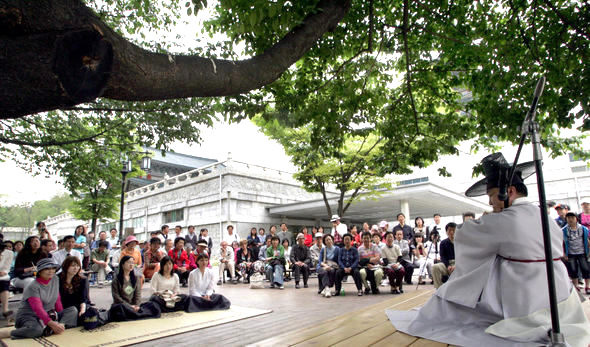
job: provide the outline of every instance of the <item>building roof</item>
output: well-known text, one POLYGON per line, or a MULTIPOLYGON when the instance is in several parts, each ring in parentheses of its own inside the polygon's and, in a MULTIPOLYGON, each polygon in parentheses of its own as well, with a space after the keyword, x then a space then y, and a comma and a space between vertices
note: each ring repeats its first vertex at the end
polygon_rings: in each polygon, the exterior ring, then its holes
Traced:
MULTIPOLYGON (((435 212, 445 216, 457 216, 467 211, 478 213, 491 209, 488 205, 479 201, 464 196, 463 192, 454 192, 429 182, 420 182, 401 185, 391 190, 383 192, 377 198, 367 195, 361 196, 359 200, 351 204, 343 217, 344 221, 366 221, 395 220, 396 215, 402 210, 401 206, 403 201, 408 201, 410 216, 406 216, 406 220, 413 219, 418 216, 425 218, 432 217, 435 212)), ((299 219, 317 218, 323 220, 330 220, 323 199, 306 201, 268 207, 271 215, 299 219)), ((333 213, 337 213, 337 197, 329 199, 333 213)))
POLYGON ((167 151, 162 156, 162 151, 154 148, 149 147, 145 149, 148 149, 153 155, 151 160, 171 165, 193 169, 199 168, 206 165, 218 162, 218 160, 208 158, 189 155, 175 152, 171 152, 167 151))

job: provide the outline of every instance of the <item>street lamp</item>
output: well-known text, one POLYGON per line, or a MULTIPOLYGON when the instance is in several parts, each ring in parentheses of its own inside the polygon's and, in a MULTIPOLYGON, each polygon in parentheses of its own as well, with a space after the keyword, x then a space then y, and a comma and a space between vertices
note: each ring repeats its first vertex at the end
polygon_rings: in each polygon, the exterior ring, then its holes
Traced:
MULTIPOLYGON (((122 241, 123 231, 123 223, 124 201, 125 179, 127 174, 133 171, 132 162, 127 155, 123 155, 121 159, 121 163, 122 167, 121 169, 122 179, 122 183, 120 205, 119 235, 119 241, 122 247, 123 239, 122 241)), ((137 153, 138 154, 144 154, 141 161, 140 168, 145 171, 149 171, 151 168, 151 159, 149 151, 137 153)))

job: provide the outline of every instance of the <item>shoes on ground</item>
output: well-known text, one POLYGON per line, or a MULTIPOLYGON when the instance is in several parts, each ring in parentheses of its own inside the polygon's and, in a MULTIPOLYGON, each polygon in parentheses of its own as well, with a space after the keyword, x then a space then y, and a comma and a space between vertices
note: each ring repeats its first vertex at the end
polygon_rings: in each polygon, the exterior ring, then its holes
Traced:
POLYGON ((309 288, 308 284, 305 283, 304 286, 304 288, 309 288))

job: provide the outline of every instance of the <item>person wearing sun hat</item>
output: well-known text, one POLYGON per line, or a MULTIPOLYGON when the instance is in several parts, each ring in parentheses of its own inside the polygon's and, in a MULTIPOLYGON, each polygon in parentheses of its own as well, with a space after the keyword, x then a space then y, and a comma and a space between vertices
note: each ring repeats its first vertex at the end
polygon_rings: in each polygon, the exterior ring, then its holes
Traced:
POLYGON ((59 280, 55 274, 56 270, 61 266, 51 258, 43 258, 37 264, 37 270, 36 279, 25 288, 15 319, 15 329, 10 332, 10 336, 15 339, 28 338, 34 338, 62 333, 65 328, 70 328, 75 327, 77 323, 78 313, 76 307, 69 307, 64 310, 59 294, 59 280))
MULTIPOLYGON (((527 201, 527 189, 523 181, 534 173, 534 162, 517 165, 513 180, 509 182, 508 173, 511 167, 500 152, 485 157, 481 162, 486 176, 469 188, 465 194, 469 197, 487 194, 495 213, 486 214, 477 220, 467 221, 456 231, 454 240, 456 266, 448 281, 440 287, 429 301, 418 311, 402 311, 386 310, 388 317, 399 331, 444 343, 456 345, 475 345, 484 346, 545 345, 549 342, 547 333, 551 328, 544 247, 542 234, 541 213, 538 205, 527 201), (503 183, 506 183, 507 204, 498 196, 503 183)), ((577 292, 573 289, 565 267, 561 260, 563 236, 556 223, 549 223, 551 231, 552 262, 555 275, 555 286, 560 316, 561 330, 568 345, 575 346, 585 345, 590 339, 590 324, 582 309, 577 292)))

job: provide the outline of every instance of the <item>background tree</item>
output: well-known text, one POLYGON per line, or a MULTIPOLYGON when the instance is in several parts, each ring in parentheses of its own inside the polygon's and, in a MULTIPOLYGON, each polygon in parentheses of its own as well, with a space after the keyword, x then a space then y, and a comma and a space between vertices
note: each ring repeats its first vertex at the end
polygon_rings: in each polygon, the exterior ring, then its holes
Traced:
POLYGON ((66 212, 72 209, 73 205, 73 199, 67 194, 63 194, 61 195, 57 195, 48 200, 38 200, 30 204, 4 205, 0 205, 0 226, 4 227, 8 226, 13 227, 33 227, 35 222, 46 219, 49 216, 55 216, 66 212))

